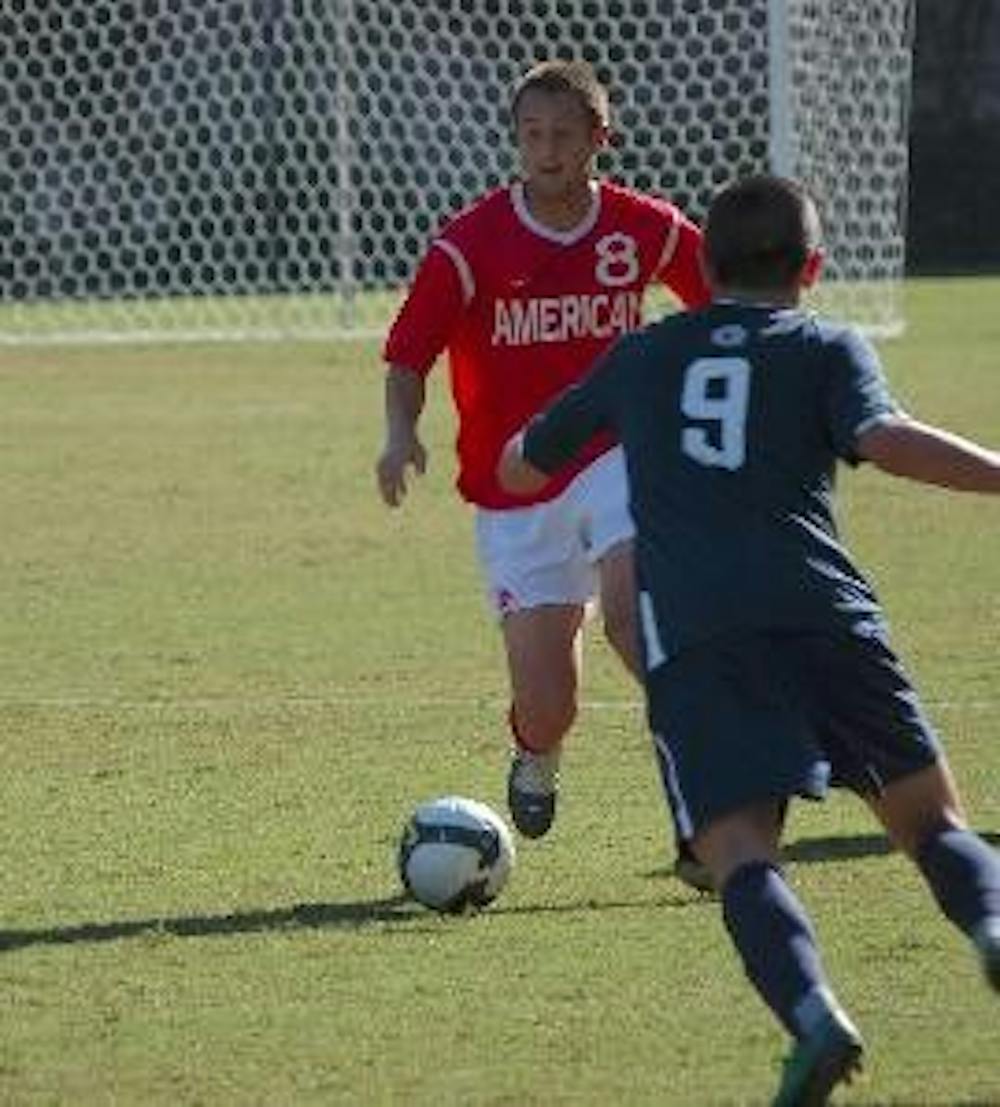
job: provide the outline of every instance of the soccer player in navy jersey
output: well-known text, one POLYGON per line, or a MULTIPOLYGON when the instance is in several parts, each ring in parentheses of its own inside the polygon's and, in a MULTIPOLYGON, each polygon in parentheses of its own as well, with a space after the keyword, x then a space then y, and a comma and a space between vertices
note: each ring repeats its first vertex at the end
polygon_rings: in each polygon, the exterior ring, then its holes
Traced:
MULTIPOLYGON (((610 136, 608 95, 588 63, 553 59, 529 69, 514 91, 511 110, 522 176, 491 191, 448 221, 431 243, 385 343, 385 441, 375 466, 379 491, 388 506, 399 506, 406 496, 409 471, 423 472, 427 458, 418 430, 427 376, 446 350, 458 423, 458 493, 474 507, 477 550, 489 596, 503 635, 511 690, 509 721, 513 753, 508 779, 509 806, 518 831, 532 839, 546 834, 554 820, 561 749, 575 717, 581 673, 581 632, 587 602, 599 594, 606 637, 628 668, 639 677, 631 534, 623 460, 611 436, 597 436, 556 479, 531 495, 512 494, 499 487, 495 473, 500 452, 509 435, 572 382, 620 335, 640 325, 644 291, 661 283, 685 306, 706 304, 710 294, 699 263, 701 232, 672 202, 594 177, 595 159, 610 136)), ((699 868, 681 845, 677 872, 691 883, 701 879, 699 868)))
POLYGON ((1000 494, 1000 454, 905 415, 891 396, 875 351, 856 331, 799 310, 800 293, 817 279, 821 265, 820 226, 814 203, 794 181, 758 176, 727 187, 712 204, 705 231, 705 259, 715 296, 709 308, 670 318, 618 341, 589 374, 506 444, 499 470, 500 482, 514 492, 542 488, 595 432, 612 431, 623 443, 636 530, 636 556, 648 713, 664 786, 677 823, 714 876, 727 929, 755 988, 794 1040, 775 1105, 819 1104, 862 1063, 863 1040, 838 1002, 824 972, 812 924, 778 866, 783 809, 791 796, 822 798, 830 782, 850 787, 866 799, 894 842, 915 863, 944 914, 972 941, 991 985, 1000 992, 1000 855, 969 829, 941 745, 890 642, 879 601, 838 537, 832 505, 836 462, 870 462, 888 473, 958 490, 1000 494))

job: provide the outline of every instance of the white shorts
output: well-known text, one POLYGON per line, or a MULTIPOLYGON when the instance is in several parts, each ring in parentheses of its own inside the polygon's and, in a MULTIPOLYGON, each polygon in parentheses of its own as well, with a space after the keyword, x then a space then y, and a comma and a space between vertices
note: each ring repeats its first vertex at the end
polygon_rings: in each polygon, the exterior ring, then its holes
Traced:
POLYGON ((633 538, 634 528, 628 506, 627 480, 623 452, 619 446, 602 455, 576 477, 557 498, 533 506, 504 510, 476 509, 476 546, 492 609, 501 617, 509 612, 549 604, 585 604, 597 594, 598 576, 595 565, 613 546, 633 538))

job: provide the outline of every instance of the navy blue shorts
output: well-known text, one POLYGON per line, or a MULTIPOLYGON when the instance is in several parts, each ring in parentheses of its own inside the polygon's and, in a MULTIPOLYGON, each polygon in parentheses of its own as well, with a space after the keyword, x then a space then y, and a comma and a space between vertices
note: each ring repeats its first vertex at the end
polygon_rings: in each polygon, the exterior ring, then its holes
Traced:
POLYGON ((924 714, 915 691, 895 654, 883 638, 840 635, 771 633, 718 639, 686 649, 646 676, 648 712, 663 783, 681 836, 689 837, 714 819, 755 802, 798 795, 821 800, 832 783, 865 794, 879 794, 886 784, 932 765, 940 757, 940 742, 924 714))

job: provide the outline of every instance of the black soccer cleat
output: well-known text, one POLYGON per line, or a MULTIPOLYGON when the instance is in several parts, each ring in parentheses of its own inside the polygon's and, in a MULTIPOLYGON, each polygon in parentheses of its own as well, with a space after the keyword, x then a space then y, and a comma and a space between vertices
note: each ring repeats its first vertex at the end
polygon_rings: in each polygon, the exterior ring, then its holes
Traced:
POLYGON ((558 747, 547 753, 537 754, 518 746, 514 751, 508 776, 508 804, 514 826, 526 838, 540 838, 548 832, 554 820, 558 787, 558 770, 560 751, 558 747))

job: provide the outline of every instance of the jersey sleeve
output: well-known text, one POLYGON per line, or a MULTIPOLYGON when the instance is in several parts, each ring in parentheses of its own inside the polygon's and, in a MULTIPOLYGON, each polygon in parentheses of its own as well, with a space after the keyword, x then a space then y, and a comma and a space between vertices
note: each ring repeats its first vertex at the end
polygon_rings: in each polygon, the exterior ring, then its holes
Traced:
POLYGON ((573 460, 584 446, 599 432, 612 429, 616 377, 621 369, 621 349, 628 341, 627 335, 597 361, 586 376, 563 392, 556 400, 527 424, 522 443, 522 455, 532 466, 549 475, 553 475, 564 465, 573 460))
POLYGON ((463 272, 464 259, 456 247, 442 238, 434 243, 420 264, 408 294, 389 332, 383 351, 384 360, 426 375, 447 345, 451 334, 471 295, 467 264, 463 272))
POLYGON ((857 439, 864 432, 900 409, 891 395, 877 352, 859 332, 848 329, 840 333, 833 341, 830 348, 832 363, 826 396, 826 414, 831 441, 836 454, 850 465, 857 465, 861 459, 856 452, 857 439))
POLYGON ((674 207, 672 224, 668 230, 664 250, 656 276, 688 309, 706 306, 711 301, 711 292, 706 279, 701 262, 702 233, 699 227, 674 207))

